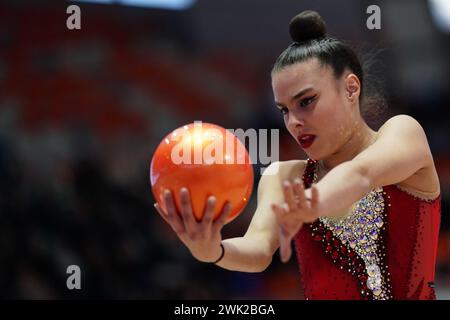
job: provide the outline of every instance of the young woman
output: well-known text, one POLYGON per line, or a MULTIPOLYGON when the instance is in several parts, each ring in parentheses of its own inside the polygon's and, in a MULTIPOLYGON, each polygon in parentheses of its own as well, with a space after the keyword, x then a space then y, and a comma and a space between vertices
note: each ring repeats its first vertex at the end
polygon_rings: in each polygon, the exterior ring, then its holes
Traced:
POLYGON ((262 272, 270 263, 278 248, 283 262, 291 258, 291 242, 294 241, 304 291, 306 299, 434 299, 434 273, 440 218, 440 185, 425 133, 417 121, 406 115, 395 116, 384 123, 378 131, 371 130, 362 117, 360 110, 364 93, 364 77, 360 62, 354 52, 342 42, 326 35, 325 23, 315 11, 305 11, 294 17, 290 25, 290 34, 294 41, 277 59, 272 72, 272 85, 276 104, 282 113, 288 131, 308 155, 308 160, 296 160, 272 164, 261 178, 258 187, 258 206, 246 234, 242 237, 222 240, 221 229, 230 208, 226 203, 219 219, 211 221, 216 198, 208 198, 203 221, 196 221, 192 214, 189 192, 186 188, 180 190, 182 201, 181 216, 178 215, 170 191, 165 192, 166 213, 156 206, 160 214, 171 226, 196 259, 205 262, 212 262, 225 269, 247 272, 262 272))

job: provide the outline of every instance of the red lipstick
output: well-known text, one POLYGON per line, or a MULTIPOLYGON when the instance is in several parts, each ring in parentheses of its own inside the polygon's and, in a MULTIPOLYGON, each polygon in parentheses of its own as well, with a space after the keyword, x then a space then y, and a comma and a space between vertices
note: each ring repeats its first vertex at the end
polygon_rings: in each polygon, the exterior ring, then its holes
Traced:
POLYGON ((316 137, 315 135, 307 134, 303 134, 299 136, 298 135, 298 140, 302 148, 305 149, 309 148, 313 143, 316 137))

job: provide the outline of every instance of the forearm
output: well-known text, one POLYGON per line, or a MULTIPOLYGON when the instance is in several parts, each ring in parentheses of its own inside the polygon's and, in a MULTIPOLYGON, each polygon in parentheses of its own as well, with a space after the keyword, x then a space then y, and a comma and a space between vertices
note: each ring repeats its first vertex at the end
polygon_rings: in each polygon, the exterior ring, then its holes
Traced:
POLYGON ((266 249, 265 240, 262 238, 244 236, 244 237, 231 238, 222 241, 224 248, 224 257, 216 264, 221 267, 232 271, 251 272, 260 272, 265 270, 270 263, 273 255, 266 249))
MULTIPOLYGON (((371 183, 366 174, 364 168, 360 167, 356 162, 349 161, 341 164, 335 167, 316 184, 318 190, 319 198, 317 205, 318 215, 323 217, 328 216, 341 216, 345 215, 351 206, 369 192, 372 188, 371 183)), ((307 197, 310 192, 310 188, 307 192, 307 197)))

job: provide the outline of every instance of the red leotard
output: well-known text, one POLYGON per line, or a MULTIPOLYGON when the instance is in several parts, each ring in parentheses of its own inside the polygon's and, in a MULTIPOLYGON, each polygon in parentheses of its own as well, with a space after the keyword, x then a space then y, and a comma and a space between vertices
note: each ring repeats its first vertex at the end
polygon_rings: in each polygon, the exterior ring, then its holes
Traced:
MULTIPOLYGON (((425 200, 414 196, 400 189, 394 184, 373 191, 359 201, 350 214, 345 220, 320 219, 311 224, 304 225, 295 237, 295 243, 301 278, 306 299, 435 299, 434 284, 436 255, 439 229, 441 196, 433 200, 425 200)), ((304 187, 309 187, 313 181, 317 161, 308 159, 303 177, 304 187)))

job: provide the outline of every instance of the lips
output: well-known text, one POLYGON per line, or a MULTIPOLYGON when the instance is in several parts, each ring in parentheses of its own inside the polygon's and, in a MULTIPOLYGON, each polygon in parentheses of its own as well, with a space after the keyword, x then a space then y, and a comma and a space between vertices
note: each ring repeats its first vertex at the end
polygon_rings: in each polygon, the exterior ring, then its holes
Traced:
POLYGON ((313 143, 316 137, 315 135, 309 134, 303 134, 299 136, 298 135, 298 140, 302 148, 305 149, 309 148, 313 143))

